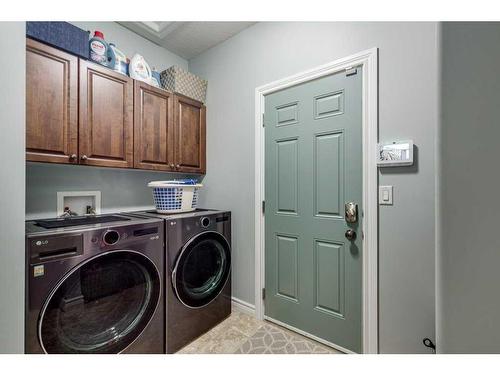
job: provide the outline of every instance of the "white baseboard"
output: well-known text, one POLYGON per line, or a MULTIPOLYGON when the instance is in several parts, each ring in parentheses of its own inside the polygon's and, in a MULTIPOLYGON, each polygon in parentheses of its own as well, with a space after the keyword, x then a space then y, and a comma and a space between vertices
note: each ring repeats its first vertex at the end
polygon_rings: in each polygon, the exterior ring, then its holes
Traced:
POLYGON ((255 305, 246 302, 234 297, 232 297, 232 309, 233 311, 237 311, 253 316, 255 316, 255 305))

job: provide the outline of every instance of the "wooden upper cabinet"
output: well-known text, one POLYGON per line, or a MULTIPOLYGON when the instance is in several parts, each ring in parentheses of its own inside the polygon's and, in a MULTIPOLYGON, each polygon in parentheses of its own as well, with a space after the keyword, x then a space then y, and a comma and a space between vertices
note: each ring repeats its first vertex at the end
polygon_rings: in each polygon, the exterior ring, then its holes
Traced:
POLYGON ((133 167, 133 80, 126 76, 90 62, 80 60, 79 135, 79 148, 80 164, 113 167, 133 167))
POLYGON ((206 173, 206 107, 201 103, 183 96, 175 95, 174 102, 174 135, 175 163, 176 171, 190 173, 206 173))
POLYGON ((26 160, 31 161, 38 161, 62 163, 77 163, 78 145, 78 59, 71 55, 30 39, 26 39, 26 160))
POLYGON ((173 130, 173 94, 167 91, 156 88, 140 81, 134 81, 134 168, 157 170, 170 171, 174 171, 173 130))
POLYGON ((110 167, 132 168, 189 173, 206 173, 206 107, 198 101, 151 86, 94 63, 79 59, 72 55, 33 40, 26 39, 26 160, 33 161, 80 164, 110 167))

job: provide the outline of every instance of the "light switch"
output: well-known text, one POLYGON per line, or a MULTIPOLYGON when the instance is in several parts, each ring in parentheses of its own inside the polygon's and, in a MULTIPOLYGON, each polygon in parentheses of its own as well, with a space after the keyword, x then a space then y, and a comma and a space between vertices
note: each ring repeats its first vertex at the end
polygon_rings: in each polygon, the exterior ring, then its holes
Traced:
POLYGON ((393 186, 379 186, 379 204, 382 205, 392 205, 393 203, 393 186))

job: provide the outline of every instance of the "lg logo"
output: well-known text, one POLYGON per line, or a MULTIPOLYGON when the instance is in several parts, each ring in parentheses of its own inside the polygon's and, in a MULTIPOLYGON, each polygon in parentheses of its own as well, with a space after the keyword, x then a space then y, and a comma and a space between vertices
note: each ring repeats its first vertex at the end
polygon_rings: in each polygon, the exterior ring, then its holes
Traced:
POLYGON ((48 240, 39 240, 35 242, 35 245, 38 246, 46 245, 48 244, 48 240))

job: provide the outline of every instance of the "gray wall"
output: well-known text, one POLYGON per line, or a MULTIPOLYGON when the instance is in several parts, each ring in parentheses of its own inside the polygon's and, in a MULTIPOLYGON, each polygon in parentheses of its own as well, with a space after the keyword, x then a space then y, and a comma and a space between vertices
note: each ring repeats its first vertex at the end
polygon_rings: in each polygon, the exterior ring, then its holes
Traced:
MULTIPOLYGON (((80 166, 72 166, 38 163, 29 163, 27 167, 26 212, 27 219, 55 216, 57 207, 57 191, 100 190, 101 194, 103 212, 113 212, 149 208, 152 204, 152 197, 150 189, 146 186, 149 181, 156 180, 165 180, 184 177, 182 175, 154 172, 80 166)), ((99 30, 103 32, 106 40, 114 43, 130 58, 136 52, 142 54, 151 66, 155 66, 160 71, 173 65, 177 65, 187 69, 188 63, 187 61, 165 49, 154 44, 114 22, 71 22, 77 26, 89 31, 99 30)))
POLYGON ((0 56, 0 81, 2 87, 0 93, 0 141, 0 198, 1 204, 0 227, 0 353, 24 353, 24 226, 25 146, 25 22, 0 22, 0 50, 4 51, 0 56))
POLYGON ((70 22, 73 24, 85 30, 91 31, 91 36, 97 30, 103 32, 105 40, 109 43, 115 43, 118 48, 130 58, 136 53, 141 54, 147 61, 151 68, 155 67, 159 72, 173 65, 177 65, 185 69, 188 67, 188 62, 184 59, 165 49, 147 40, 135 33, 114 22, 70 22))
POLYGON ((380 174, 379 183, 383 185, 394 185, 394 206, 381 207, 379 214, 379 329, 380 353, 429 353, 422 343, 424 337, 434 338, 435 330, 435 253, 434 248, 435 138, 437 133, 438 101, 438 68, 437 23, 258 23, 190 61, 190 70, 209 80, 207 108, 207 150, 208 174, 205 179, 206 193, 202 203, 206 206, 229 209, 234 213, 233 236, 233 291, 235 297, 254 304, 254 95, 255 87, 372 47, 379 47, 379 140, 413 139, 418 148, 416 167, 392 169, 380 174))
POLYGON ((154 180, 166 180, 185 177, 184 175, 113 168, 104 168, 88 166, 79 166, 36 163, 28 163, 26 170, 26 219, 55 217, 57 213, 57 191, 74 191, 97 190, 101 191, 101 203, 102 213, 140 210, 153 208, 153 202, 151 188, 147 187, 147 183, 154 180))
POLYGON ((498 217, 500 210, 499 144, 500 134, 499 96, 500 88, 500 23, 443 23, 442 28, 442 83, 441 100, 442 104, 441 155, 441 206, 440 219, 441 233, 439 254, 438 305, 437 321, 438 333, 438 350, 443 353, 500 353, 500 327, 498 323, 500 308, 499 290, 500 280, 500 243, 498 217))

